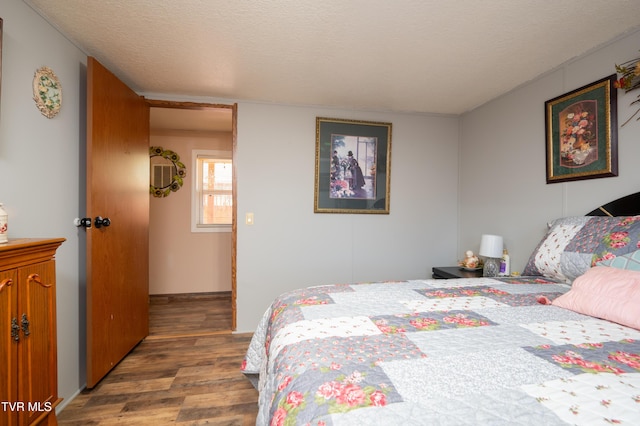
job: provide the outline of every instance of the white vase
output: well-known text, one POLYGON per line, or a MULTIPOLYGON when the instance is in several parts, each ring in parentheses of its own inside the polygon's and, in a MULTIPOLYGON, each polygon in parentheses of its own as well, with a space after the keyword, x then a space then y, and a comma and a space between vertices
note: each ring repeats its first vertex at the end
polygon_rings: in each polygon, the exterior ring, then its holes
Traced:
POLYGON ((3 209, 3 205, 4 204, 0 203, 0 244, 9 242, 8 241, 8 216, 7 212, 3 209))

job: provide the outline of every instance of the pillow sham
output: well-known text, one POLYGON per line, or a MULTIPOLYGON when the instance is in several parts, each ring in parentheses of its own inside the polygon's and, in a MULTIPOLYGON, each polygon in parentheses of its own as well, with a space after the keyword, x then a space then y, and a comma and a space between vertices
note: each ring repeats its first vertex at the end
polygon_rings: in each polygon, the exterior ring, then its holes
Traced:
POLYGON ((552 305, 590 316, 604 319, 640 330, 640 272, 601 266, 595 266, 574 281, 570 290, 566 293, 553 300, 552 305))
POLYGON ((603 260, 596 263, 597 266, 605 266, 612 267, 620 269, 625 269, 629 270, 640 271, 640 249, 625 255, 619 256, 614 257, 603 260))
POLYGON ((640 216, 614 217, 580 216, 557 219, 550 224, 548 231, 531 255, 523 272, 524 276, 539 275, 570 283, 600 261, 619 256, 640 249, 640 216))
MULTIPOLYGON (((569 282, 570 280, 562 271, 561 257, 564 251, 571 241, 584 226, 588 222, 590 218, 585 216, 569 217, 557 219, 549 224, 548 231, 531 254, 522 275, 527 276, 541 276, 562 281, 569 282)), ((579 263, 585 264, 585 260, 579 263)))

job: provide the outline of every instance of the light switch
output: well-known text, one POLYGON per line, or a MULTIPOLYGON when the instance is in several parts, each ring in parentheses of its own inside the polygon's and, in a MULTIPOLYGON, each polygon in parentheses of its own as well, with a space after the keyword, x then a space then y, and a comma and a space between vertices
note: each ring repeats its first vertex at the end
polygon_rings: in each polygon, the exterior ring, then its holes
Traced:
POLYGON ((254 223, 254 214, 252 213, 246 213, 245 222, 248 225, 253 225, 254 223))

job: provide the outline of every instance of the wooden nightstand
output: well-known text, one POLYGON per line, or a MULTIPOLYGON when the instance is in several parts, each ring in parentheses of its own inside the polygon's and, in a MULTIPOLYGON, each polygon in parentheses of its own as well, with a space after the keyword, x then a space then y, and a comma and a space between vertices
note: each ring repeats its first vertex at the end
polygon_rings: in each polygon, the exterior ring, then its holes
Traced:
POLYGON ((450 267, 432 267, 432 277, 435 279, 441 279, 464 278, 473 278, 482 277, 483 273, 482 269, 475 271, 467 271, 462 269, 458 266, 454 266, 450 267))

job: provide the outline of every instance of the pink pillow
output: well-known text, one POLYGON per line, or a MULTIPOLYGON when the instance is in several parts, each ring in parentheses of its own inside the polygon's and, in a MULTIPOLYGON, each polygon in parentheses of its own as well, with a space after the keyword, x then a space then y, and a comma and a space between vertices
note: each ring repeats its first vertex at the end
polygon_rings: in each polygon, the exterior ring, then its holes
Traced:
POLYGON ((555 299, 551 304, 583 314, 608 320, 640 330, 640 272, 600 266, 595 266, 573 281, 570 291, 555 299))

